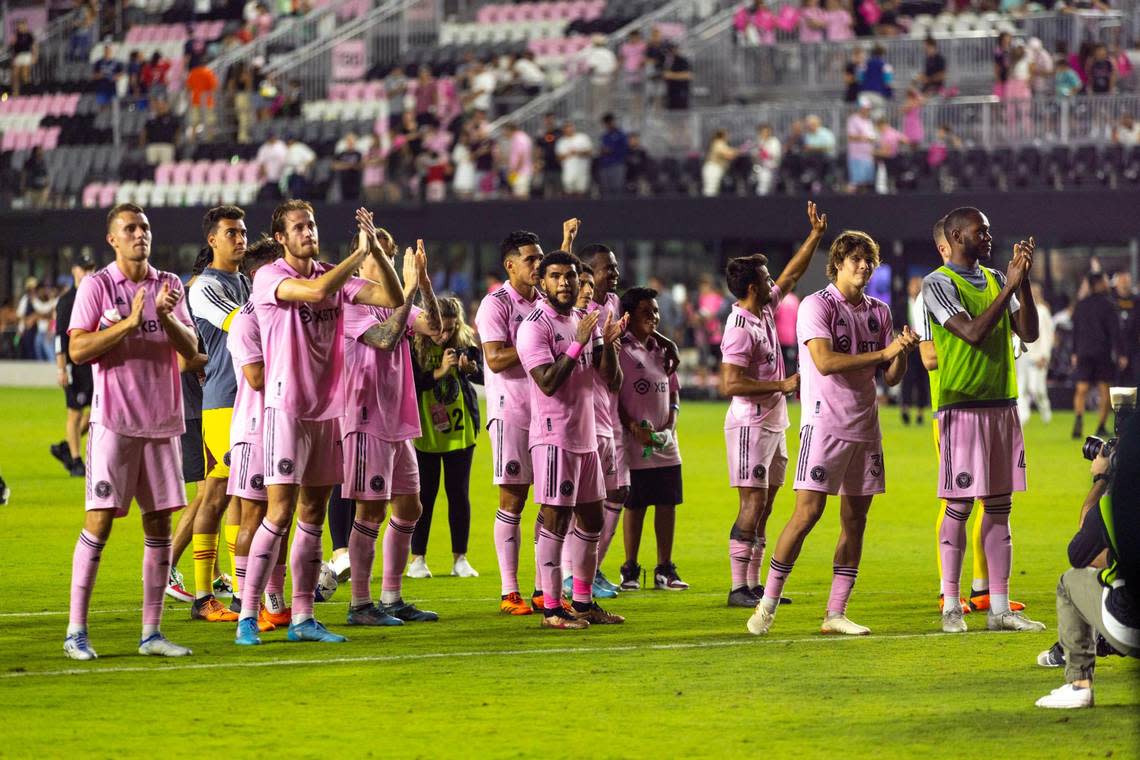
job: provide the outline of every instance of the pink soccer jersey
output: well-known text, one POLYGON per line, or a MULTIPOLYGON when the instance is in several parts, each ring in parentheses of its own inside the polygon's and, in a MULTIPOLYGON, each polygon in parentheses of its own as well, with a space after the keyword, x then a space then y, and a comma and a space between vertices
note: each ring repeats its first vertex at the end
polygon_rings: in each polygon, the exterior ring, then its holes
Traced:
POLYGON ((262 444, 262 421, 264 406, 263 392, 252 388, 246 380, 242 367, 264 361, 259 323, 252 302, 246 302, 231 321, 227 343, 232 362, 237 384, 231 423, 230 448, 242 443, 262 444))
MULTIPOLYGON (((620 427, 620 421, 618 413, 618 395, 610 392, 607 384, 599 373, 595 373, 594 386, 594 400, 595 418, 598 436, 614 437, 614 427, 620 427)), ((587 312, 599 311, 598 324, 599 330, 603 328, 607 320, 607 316, 615 322, 621 319, 620 298, 614 293, 607 293, 604 305, 591 301, 587 308, 587 312)))
MULTIPOLYGON (((774 313, 782 297, 780 289, 773 285, 771 301, 762 309, 760 318, 735 303, 728 317, 721 345, 722 362, 744 368, 749 379, 760 381, 779 381, 785 379, 785 368, 778 338, 774 313)), ((725 420, 725 429, 730 430, 745 427, 758 427, 773 432, 783 432, 789 425, 786 400, 783 393, 773 392, 749 396, 733 396, 725 420)))
POLYGON ((370 328, 380 325, 394 313, 394 309, 348 303, 345 308, 344 331, 345 376, 347 392, 345 417, 342 426, 342 435, 361 432, 389 442, 410 440, 420 437, 421 432, 417 393, 415 389, 408 336, 415 319, 423 310, 414 306, 409 310, 404 333, 392 351, 384 351, 359 340, 370 328))
MULTIPOLYGON (((620 391, 620 405, 630 419, 639 422, 646 419, 657 431, 665 426, 670 415, 672 394, 679 391, 680 385, 676 373, 667 376, 664 367, 666 354, 651 335, 645 344, 628 333, 622 339, 619 360, 623 375, 623 381, 620 391)), ((670 445, 659 451, 655 449, 648 458, 644 457, 644 446, 632 435, 624 432, 624 446, 629 467, 634 470, 674 466, 682 463, 675 437, 670 445)))
POLYGON ((863 442, 879 441, 881 437, 878 420, 875 378, 878 367, 823 376, 814 365, 807 342, 818 338, 830 340, 833 351, 855 355, 881 350, 890 342, 893 328, 889 307, 880 300, 867 296, 857 305, 851 305, 837 288, 832 284, 802 300, 797 319, 797 335, 800 345, 802 425, 813 425, 820 432, 841 440, 863 442))
MULTIPOLYGON (((516 346, 516 339, 519 327, 534 310, 542 298, 539 294, 534 301, 527 301, 507 282, 482 300, 476 315, 475 322, 481 343, 500 342, 507 347, 516 346)), ((530 425, 530 380, 523 366, 516 366, 497 374, 487 365, 485 371, 488 425, 492 420, 500 419, 524 430, 530 425)))
MULTIPOLYGON (((594 351, 601 350, 601 334, 596 330, 591 343, 584 348, 570 377, 551 397, 546 396, 532 379, 528 379, 530 399, 530 446, 548 444, 576 453, 598 452, 593 396, 594 375, 598 373, 592 364, 594 351)), ((545 299, 522 324, 517 335, 519 357, 526 372, 554 362, 569 349, 576 340, 576 334, 581 312, 574 310, 567 316, 559 315, 545 299)))
POLYGON ((282 258, 264 266, 258 273, 251 294, 261 331, 265 365, 265 406, 285 412, 296 419, 317 421, 339 418, 344 412, 343 374, 343 303, 352 302, 366 282, 354 277, 340 290, 316 304, 286 301, 277 297, 278 286, 286 279, 315 279, 334 267, 316 261, 308 278, 298 273, 282 258))
POLYGON ((155 303, 164 283, 182 295, 174 311, 175 318, 193 330, 193 324, 186 305, 184 289, 177 276, 148 266, 146 277, 137 284, 127 278, 115 262, 82 280, 77 292, 68 331, 82 330, 92 332, 104 329, 129 316, 135 294, 140 288, 146 292, 141 327, 126 337, 113 348, 93 360, 94 393, 92 397, 90 421, 120 435, 145 438, 164 438, 181 435, 185 430, 177 355, 158 319, 155 303))

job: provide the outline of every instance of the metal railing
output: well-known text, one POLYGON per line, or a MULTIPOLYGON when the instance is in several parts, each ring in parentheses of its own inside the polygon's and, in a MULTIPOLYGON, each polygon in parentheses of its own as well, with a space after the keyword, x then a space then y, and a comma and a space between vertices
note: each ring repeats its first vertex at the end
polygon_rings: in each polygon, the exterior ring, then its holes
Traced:
MULTIPOLYGON (((69 62, 70 43, 73 31, 83 12, 83 8, 76 8, 50 21, 37 37, 37 57, 31 73, 33 82, 46 82, 56 80, 62 68, 69 62)), ((95 12, 91 32, 90 47, 99 44, 100 35, 99 14, 95 12)), ((11 49, 6 44, 0 54, 0 67, 7 67, 11 61, 11 49)), ((86 64, 85 56, 81 61, 86 64)))
MULTIPOLYGON (((968 97, 929 102, 920 110, 925 146, 935 139, 943 126, 967 147, 985 147, 1063 144, 1102 144, 1109 141, 1122 116, 1129 115, 1140 122, 1140 95, 1082 96, 1064 99, 1042 98, 1003 101, 991 96, 968 97)), ((823 126, 832 131, 840 148, 845 145, 846 123, 854 108, 845 103, 800 101, 700 108, 685 112, 648 112, 640 121, 627 119, 624 128, 640 130, 643 143, 652 156, 704 155, 712 136, 720 129, 726 130, 731 144, 740 146, 755 141, 757 125, 767 122, 782 141, 801 127, 808 116, 817 116, 823 126)), ((903 123, 903 104, 889 101, 880 112, 897 129, 903 123)))
POLYGON ((1036 37, 1041 39, 1046 49, 1052 52, 1058 42, 1064 42, 1071 51, 1076 51, 1082 42, 1089 41, 1103 42, 1110 45, 1126 45, 1136 39, 1129 20, 1123 11, 1086 11, 1082 10, 1067 13, 1055 12, 1031 14, 1012 20, 1026 37, 1036 37))

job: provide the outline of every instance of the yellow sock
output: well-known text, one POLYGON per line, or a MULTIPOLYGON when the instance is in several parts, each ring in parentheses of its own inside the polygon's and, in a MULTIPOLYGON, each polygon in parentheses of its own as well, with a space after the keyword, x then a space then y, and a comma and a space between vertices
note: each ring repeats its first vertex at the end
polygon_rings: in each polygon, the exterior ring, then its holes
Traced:
POLYGON ((231 576, 233 579, 233 588, 235 595, 239 593, 239 579, 236 568, 236 543, 240 527, 239 525, 232 525, 227 523, 223 526, 225 539, 230 558, 231 572, 231 576))
POLYGON ((214 566, 217 555, 218 534, 199 534, 195 533, 192 537, 195 587, 196 596, 200 598, 213 593, 214 566))
POLYGON ((971 543, 973 554, 973 573, 974 583, 984 581, 982 588, 988 588, 988 569, 982 539, 982 520, 984 516, 984 503, 981 509, 975 509, 974 523, 971 530, 971 543))
POLYGON ((938 578, 942 579, 942 570, 940 544, 941 544, 941 527, 946 515, 947 502, 944 500, 940 500, 940 506, 937 515, 935 529, 936 543, 935 541, 936 553, 936 559, 938 570, 938 578))

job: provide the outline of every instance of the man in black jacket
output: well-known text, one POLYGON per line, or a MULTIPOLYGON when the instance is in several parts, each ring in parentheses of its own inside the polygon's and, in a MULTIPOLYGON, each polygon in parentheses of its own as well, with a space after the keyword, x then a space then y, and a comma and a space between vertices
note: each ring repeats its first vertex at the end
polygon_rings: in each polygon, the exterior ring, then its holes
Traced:
POLYGON ((83 278, 95 270, 95 263, 89 254, 81 254, 74 262, 72 268, 74 286, 61 295, 57 302, 55 322, 56 326, 55 353, 57 368, 57 383, 65 392, 67 410, 66 439, 49 447, 52 456, 59 460, 73 477, 85 476, 85 466, 80 453, 82 437, 88 431, 90 406, 93 392, 93 378, 91 364, 74 364, 71 360, 68 351, 69 340, 67 332, 77 289, 83 278))
POLYGON ((1082 415, 1085 409, 1086 398, 1091 385, 1096 384, 1099 398, 1097 436, 1107 436, 1106 426, 1109 410, 1109 385, 1115 380, 1118 363, 1122 369, 1128 360, 1121 352, 1118 309, 1108 294, 1108 282, 1103 272, 1094 272, 1086 276, 1091 293, 1076 305, 1073 314, 1073 352, 1071 359, 1076 381, 1073 404, 1076 417, 1072 434, 1073 439, 1079 439, 1083 433, 1082 415))

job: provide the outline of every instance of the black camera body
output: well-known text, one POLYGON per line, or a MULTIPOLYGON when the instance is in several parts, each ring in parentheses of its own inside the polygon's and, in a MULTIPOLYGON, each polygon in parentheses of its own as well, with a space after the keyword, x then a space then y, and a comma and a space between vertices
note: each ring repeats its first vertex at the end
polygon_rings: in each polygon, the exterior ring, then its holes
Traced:
POLYGON ((1115 436, 1107 440, 1094 436, 1087 436, 1082 447, 1082 454, 1085 459, 1091 462, 1097 458, 1103 450, 1104 456, 1111 460, 1114 456, 1119 439, 1115 436))

